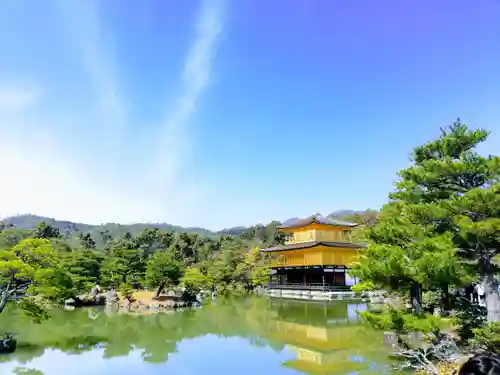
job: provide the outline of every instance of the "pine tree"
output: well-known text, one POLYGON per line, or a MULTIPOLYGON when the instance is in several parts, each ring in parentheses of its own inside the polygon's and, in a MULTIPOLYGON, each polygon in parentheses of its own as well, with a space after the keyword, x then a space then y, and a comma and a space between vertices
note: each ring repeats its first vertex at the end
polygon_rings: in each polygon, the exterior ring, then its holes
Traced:
POLYGON ((500 321, 500 298, 495 274, 497 270, 492 260, 500 251, 500 158, 493 156, 484 157, 475 152, 476 146, 487 139, 489 133, 481 129, 471 130, 459 120, 442 131, 439 138, 414 149, 411 155, 412 165, 399 173, 400 179, 396 184, 396 191, 389 195, 390 203, 383 208, 379 223, 369 230, 367 234, 371 244, 361 257, 355 271, 360 277, 381 287, 396 289, 410 286, 413 304, 418 309, 421 287, 432 288, 438 287, 445 295, 450 284, 459 284, 467 279, 465 273, 467 269, 471 277, 480 279, 484 283, 489 321, 500 321))

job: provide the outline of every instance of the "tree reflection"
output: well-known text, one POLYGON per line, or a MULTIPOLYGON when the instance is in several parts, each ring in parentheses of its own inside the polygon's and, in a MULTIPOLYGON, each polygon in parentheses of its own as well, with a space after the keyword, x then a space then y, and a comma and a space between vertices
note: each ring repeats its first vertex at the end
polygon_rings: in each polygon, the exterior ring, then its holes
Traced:
MULTIPOLYGON (((178 344, 182 340, 190 339, 210 334, 225 338, 238 337, 246 338, 252 345, 268 348, 278 352, 282 351, 288 343, 284 340, 277 338, 276 333, 285 322, 297 325, 317 327, 328 327, 331 321, 346 321, 347 308, 345 304, 337 303, 328 305, 269 301, 267 298, 253 298, 217 300, 214 304, 198 309, 166 314, 152 314, 148 311, 135 314, 112 313, 103 309, 76 309, 70 312, 59 310, 52 311, 50 319, 38 325, 13 314, 1 314, 0 319, 0 329, 4 327, 17 334, 19 342, 18 350, 10 355, 0 356, 0 362, 16 360, 25 366, 31 360, 42 355, 46 349, 57 349, 69 354, 77 354, 94 350, 102 350, 103 359, 125 356, 136 350, 140 352, 143 361, 149 363, 163 363, 168 361, 170 355, 176 353, 178 344)), ((381 338, 375 338, 376 333, 367 333, 366 328, 359 325, 338 323, 342 335, 350 342, 354 343, 349 353, 366 358, 380 357, 381 338)), ((36 372, 17 372, 21 374, 41 374, 36 372)))
POLYGON ((43 372, 40 371, 35 369, 23 367, 18 367, 13 370, 13 374, 18 375, 44 375, 43 372))

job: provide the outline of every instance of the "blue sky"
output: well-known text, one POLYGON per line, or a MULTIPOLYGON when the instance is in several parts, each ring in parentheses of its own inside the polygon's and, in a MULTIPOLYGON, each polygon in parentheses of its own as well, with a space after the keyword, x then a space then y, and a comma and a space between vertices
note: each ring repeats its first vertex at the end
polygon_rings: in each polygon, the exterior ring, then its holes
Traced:
POLYGON ((494 133, 480 151, 491 153, 500 151, 500 22, 500 2, 492 0, 473 2, 465 0, 352 1, 304 0, 164 0, 79 0, 3 0, 0 5, 0 126, 2 177, 0 196, 0 216, 30 213, 89 223, 157 221, 216 229, 343 209, 379 208, 386 200, 398 170, 406 166, 411 148, 438 135, 439 129, 459 117, 468 124, 489 129, 494 133))
POLYGON ((95 350, 77 355, 69 355, 58 350, 45 350, 42 355, 26 363, 13 362, 0 363, 0 370, 5 374, 19 367, 41 371, 46 375, 72 374, 79 375, 89 374, 92 367, 92 374, 99 375, 133 374, 146 372, 153 375, 169 373, 183 375, 211 374, 226 373, 238 373, 243 375, 259 373, 282 375, 301 374, 280 365, 285 361, 294 359, 298 355, 291 350, 284 350, 278 353, 268 347, 261 347, 250 344, 248 340, 237 337, 224 338, 213 335, 206 335, 192 339, 183 340, 177 344, 177 351, 168 355, 168 361, 161 363, 147 364, 143 362, 143 350, 132 351, 128 355, 103 359, 104 350, 95 350))

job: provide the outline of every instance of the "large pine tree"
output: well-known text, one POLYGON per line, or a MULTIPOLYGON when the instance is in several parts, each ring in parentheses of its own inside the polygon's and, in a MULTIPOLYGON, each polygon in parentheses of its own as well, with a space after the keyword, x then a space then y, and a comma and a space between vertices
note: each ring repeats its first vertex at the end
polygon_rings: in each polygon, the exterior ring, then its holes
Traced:
POLYGON ((487 139, 489 133, 481 129, 471 130, 459 121, 442 130, 439 138, 414 149, 411 155, 412 165, 399 173, 400 178, 396 185, 396 190, 389 195, 390 201, 381 211, 380 222, 367 232, 370 245, 362 254, 354 270, 363 280, 371 282, 378 286, 395 290, 410 287, 412 304, 415 309, 420 309, 420 295, 422 288, 430 290, 440 289, 443 294, 443 301, 447 300, 448 289, 450 285, 463 283, 467 277, 481 281, 485 289, 489 321, 500 321, 500 298, 496 276, 497 268, 492 260, 494 256, 500 253, 500 158, 495 156, 482 157, 475 150, 476 146, 487 139))

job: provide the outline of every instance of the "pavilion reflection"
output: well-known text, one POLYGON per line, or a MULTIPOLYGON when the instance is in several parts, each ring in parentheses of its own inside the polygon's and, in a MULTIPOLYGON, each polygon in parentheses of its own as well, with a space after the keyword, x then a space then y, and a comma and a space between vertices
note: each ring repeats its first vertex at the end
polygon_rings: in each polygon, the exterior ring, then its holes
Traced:
POLYGON ((270 300, 270 305, 273 316, 268 328, 267 339, 280 341, 286 344, 290 350, 296 354, 296 358, 282 363, 283 366, 308 374, 332 374, 371 371, 370 364, 366 356, 370 350, 370 345, 365 344, 367 337, 363 335, 366 327, 362 326, 359 312, 366 310, 366 305, 353 303, 333 303, 280 300, 270 300))

